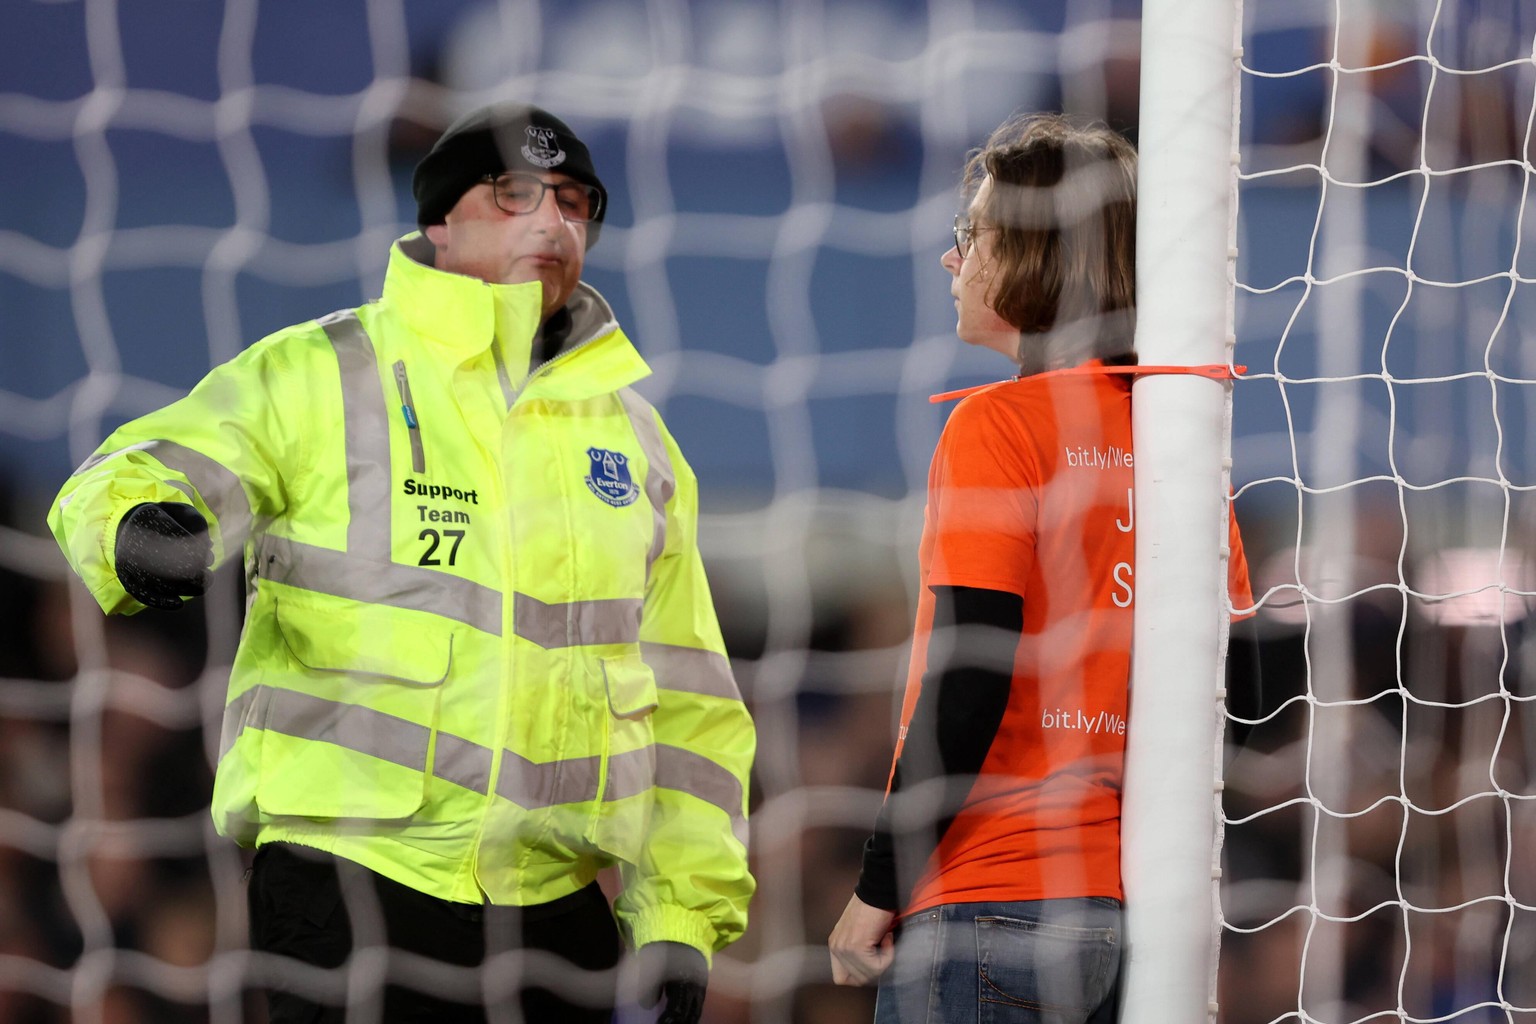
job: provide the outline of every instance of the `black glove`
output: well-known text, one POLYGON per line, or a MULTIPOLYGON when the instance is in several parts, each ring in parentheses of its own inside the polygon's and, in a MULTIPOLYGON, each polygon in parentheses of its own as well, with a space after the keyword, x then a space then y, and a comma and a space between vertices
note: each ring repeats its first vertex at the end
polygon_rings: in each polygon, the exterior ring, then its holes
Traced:
POLYGON ((116 537, 116 574, 127 593, 146 606, 167 610, 180 608, 184 597, 199 597, 206 591, 212 550, 206 519, 191 505, 182 502, 139 503, 120 520, 116 537))
POLYGON ((653 942, 640 947, 637 954, 640 979, 640 1002, 646 1008, 655 1007, 664 997, 665 1007, 657 1024, 697 1024, 702 1015, 708 980, 708 965, 702 953, 690 946, 674 942, 653 942))

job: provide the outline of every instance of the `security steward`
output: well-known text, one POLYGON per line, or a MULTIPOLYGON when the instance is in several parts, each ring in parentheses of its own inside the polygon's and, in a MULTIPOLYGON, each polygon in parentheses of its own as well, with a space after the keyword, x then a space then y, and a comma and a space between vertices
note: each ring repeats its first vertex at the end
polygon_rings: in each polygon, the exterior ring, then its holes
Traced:
POLYGON ((609 204, 586 147, 563 121, 536 107, 499 103, 453 122, 416 168, 413 185, 420 229, 393 244, 381 299, 274 333, 211 372, 187 397, 117 429, 63 486, 48 522, 70 562, 106 613, 176 608, 205 591, 210 571, 234 556, 244 559, 247 613, 229 681, 212 805, 217 830, 256 851, 248 885, 253 946, 273 1022, 343 1021, 351 1004, 390 1020, 609 1022, 624 976, 667 1023, 699 1020, 712 954, 742 935, 754 882, 747 868, 746 790, 756 735, 729 668, 698 549, 696 479, 654 408, 630 387, 650 372, 599 293, 579 279, 609 204), (612 905, 596 880, 615 867, 612 905), (619 971, 622 946, 638 951, 619 971))

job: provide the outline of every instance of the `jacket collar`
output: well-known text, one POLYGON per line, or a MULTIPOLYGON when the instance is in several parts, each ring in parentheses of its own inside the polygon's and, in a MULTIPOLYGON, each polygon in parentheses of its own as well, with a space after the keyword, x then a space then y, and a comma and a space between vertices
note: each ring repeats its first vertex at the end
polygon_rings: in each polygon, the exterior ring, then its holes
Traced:
MULTIPOLYGON (((392 246, 381 303, 405 322, 413 334, 441 348, 443 355, 459 363, 485 351, 493 342, 500 347, 507 367, 528 367, 540 326, 542 292, 539 283, 493 284, 433 267, 434 246, 418 231, 400 239, 392 246)), ((567 304, 569 330, 559 354, 531 377, 543 397, 574 399, 625 387, 652 372, 617 324, 611 307, 596 289, 581 281, 567 304)))

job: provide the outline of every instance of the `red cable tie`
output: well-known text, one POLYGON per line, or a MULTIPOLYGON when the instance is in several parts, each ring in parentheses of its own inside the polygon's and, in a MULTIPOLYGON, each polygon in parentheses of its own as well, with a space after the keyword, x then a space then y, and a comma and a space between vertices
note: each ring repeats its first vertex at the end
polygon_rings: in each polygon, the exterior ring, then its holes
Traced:
POLYGON ((1025 378, 1016 377, 1005 380, 932 395, 929 399, 930 404, 937 404, 1003 385, 1050 376, 1115 374, 1135 377, 1159 374, 1163 375, 1174 374, 1200 376, 1215 380, 1234 380, 1240 374, 1246 373, 1247 365, 1204 364, 1191 366, 1171 365, 1145 365, 1079 366, 1050 371, 1025 378))

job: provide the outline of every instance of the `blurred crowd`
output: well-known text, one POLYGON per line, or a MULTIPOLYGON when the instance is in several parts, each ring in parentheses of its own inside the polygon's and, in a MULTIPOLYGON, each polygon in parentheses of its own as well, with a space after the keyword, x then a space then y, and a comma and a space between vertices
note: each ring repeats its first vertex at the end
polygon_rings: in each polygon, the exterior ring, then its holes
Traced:
MULTIPOLYGON (((1296 555, 1295 523, 1239 499, 1260 601, 1264 702, 1256 722, 1229 722, 1226 766, 1221 1001, 1224 1024, 1262 1024, 1306 1008, 1321 1019, 1355 1019, 1400 1007, 1419 1019, 1462 1011, 1461 1021, 1495 1020, 1468 1009, 1484 1002, 1536 1003, 1522 965, 1535 953, 1536 868, 1514 852, 1536 844, 1525 710, 1533 698, 1524 617, 1529 598, 1427 602, 1401 594, 1394 558, 1403 533, 1392 508, 1360 509, 1362 544, 1343 603, 1328 604, 1329 585, 1296 555)), ((239 604, 238 581, 226 577, 200 609, 106 620, 58 564, 43 575, 0 568, 0 1021, 21 1024, 262 1021, 261 1005, 243 985, 244 853, 213 835, 206 819, 212 746, 239 604)), ((761 885, 746 938, 719 956, 706 1021, 817 1024, 870 1019, 872 992, 831 986, 823 944, 858 875, 860 848, 885 783, 911 613, 907 529, 867 536, 823 532, 805 541, 806 589, 776 613, 761 584, 779 570, 739 555, 709 564, 733 661, 763 738, 753 789, 753 863, 761 885)), ((1477 588, 1502 570, 1513 591, 1535 587, 1490 563, 1462 567, 1466 578, 1433 583, 1443 593, 1477 588)), ((10 505, 0 527, 37 536, 39 524, 10 505)))
MULTIPOLYGON (((0 565, 0 823, 0 1020, 22 1024, 75 1020, 116 1022, 205 1020, 207 1011, 169 999, 155 986, 133 987, 112 979, 128 968, 119 958, 137 951, 173 967, 198 968, 215 950, 216 902, 204 840, 211 776, 203 727, 203 678, 210 672, 206 630, 197 615, 108 620, 86 608, 90 596, 65 580, 63 561, 50 558, 42 576, 0 565)), ((44 553, 48 539, 35 507, 6 492, 0 503, 0 522, 13 552, 24 534, 44 553)))

